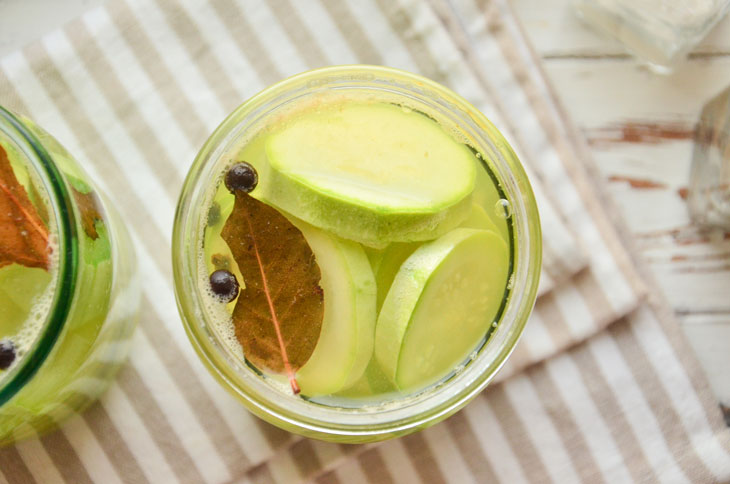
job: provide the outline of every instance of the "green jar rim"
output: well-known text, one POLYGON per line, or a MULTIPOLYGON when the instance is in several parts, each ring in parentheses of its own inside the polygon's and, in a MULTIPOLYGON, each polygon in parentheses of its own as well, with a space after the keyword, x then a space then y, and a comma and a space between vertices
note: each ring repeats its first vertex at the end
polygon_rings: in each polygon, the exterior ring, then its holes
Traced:
POLYGON ((42 328, 30 349, 2 380, 0 387, 0 407, 12 399, 32 378, 43 364, 53 349, 64 327, 71 306, 77 280, 78 268, 78 244, 75 217, 69 191, 60 172, 42 143, 32 132, 20 118, 0 105, 0 132, 17 145, 25 156, 26 160, 41 177, 49 197, 52 211, 58 229, 56 250, 58 251, 56 285, 51 304, 42 328))
POLYGON ((172 241, 172 259, 176 301, 186 332, 194 348, 209 371, 252 412, 267 421, 289 431, 318 439, 350 443, 378 441, 408 433, 432 425, 457 411, 486 387, 514 349, 536 299, 542 256, 539 216, 533 192, 523 167, 506 140, 485 116, 464 99, 447 88, 421 76, 397 69, 379 66, 353 65, 321 68, 295 75, 265 89, 244 102, 219 125, 200 150, 185 180, 176 210, 172 241), (520 217, 519 224, 513 221, 517 235, 513 237, 514 286, 520 289, 511 293, 499 327, 494 333, 502 342, 498 348, 486 343, 479 351, 479 355, 460 373, 433 390, 394 401, 394 408, 370 413, 354 409, 330 408, 284 395, 224 352, 206 321, 206 315, 197 285, 201 211, 207 195, 206 184, 216 179, 215 168, 244 133, 269 113, 304 96, 334 89, 369 89, 386 91, 433 104, 459 121, 455 125, 469 135, 479 151, 496 154, 499 181, 507 186, 508 199, 513 203, 513 217, 520 217))

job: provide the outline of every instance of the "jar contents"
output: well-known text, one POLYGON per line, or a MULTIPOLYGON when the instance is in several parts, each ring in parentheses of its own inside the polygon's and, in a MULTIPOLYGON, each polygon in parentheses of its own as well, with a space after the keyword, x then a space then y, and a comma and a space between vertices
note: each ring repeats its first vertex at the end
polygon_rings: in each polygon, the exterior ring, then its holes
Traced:
POLYGON ((511 207, 483 157, 429 115, 387 101, 324 97, 275 119, 234 149, 210 196, 210 209, 205 212, 200 285, 208 298, 207 307, 230 351, 283 392, 329 405, 349 407, 385 402, 437 385, 463 369, 490 337, 509 295, 508 281, 512 268, 511 207))
POLYGON ((24 354, 28 352, 43 329, 43 325, 50 308, 57 277, 57 251, 54 246, 56 235, 52 218, 48 215, 51 209, 48 195, 45 191, 38 175, 24 160, 23 154, 7 139, 0 138, 0 385, 4 382, 10 370, 24 354))

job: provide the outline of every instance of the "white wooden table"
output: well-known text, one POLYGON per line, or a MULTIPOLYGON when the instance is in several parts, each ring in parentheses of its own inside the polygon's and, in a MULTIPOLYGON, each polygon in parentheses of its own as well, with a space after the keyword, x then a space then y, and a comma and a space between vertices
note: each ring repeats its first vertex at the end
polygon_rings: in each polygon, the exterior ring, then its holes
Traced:
MULTIPOLYGON (((703 104, 730 83, 730 18, 726 18, 690 56, 690 60, 669 77, 658 76, 641 67, 616 44, 588 30, 573 15, 568 0, 512 0, 515 9, 543 60, 545 69, 573 120, 588 138, 595 159, 622 211, 642 256, 649 264, 659 285, 676 312, 721 402, 730 407, 730 239, 710 240, 691 225, 682 194, 688 182, 692 145, 692 131, 703 104)), ((104 0, 0 0, 0 55, 16 49, 98 4, 104 0)))
POLYGON ((730 17, 726 17, 690 55, 689 60, 668 77, 654 75, 626 54, 618 43, 604 38, 585 27, 572 13, 569 0, 512 0, 513 6, 544 63, 544 67, 569 114, 588 139, 592 152, 631 231, 641 255, 649 264, 659 285, 675 311, 721 402, 730 407, 730 239, 711 240, 690 223, 684 196, 688 182, 693 143, 692 133, 703 104, 730 84, 730 17))

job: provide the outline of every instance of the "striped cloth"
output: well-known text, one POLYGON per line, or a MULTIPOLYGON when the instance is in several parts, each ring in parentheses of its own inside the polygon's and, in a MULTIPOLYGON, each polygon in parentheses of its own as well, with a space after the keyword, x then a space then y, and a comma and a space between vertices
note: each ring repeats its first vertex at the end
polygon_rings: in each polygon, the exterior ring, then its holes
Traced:
POLYGON ((565 119, 505 0, 327 0, 262 2, 225 0, 113 0, 61 29, 0 60, 0 104, 28 115, 58 137, 100 184, 128 222, 138 250, 144 288, 141 322, 129 362, 101 401, 51 435, 0 450, 0 482, 297 482, 428 482, 621 481, 721 482, 730 480, 730 437, 704 378, 664 303, 648 291, 586 170, 584 147, 565 119), (252 417, 207 374, 185 338, 173 298, 169 246, 174 207, 186 170, 203 141, 228 112, 258 90, 286 76, 312 67, 348 63, 383 64, 418 72, 454 89, 484 111, 510 140, 534 177, 544 226, 545 263, 542 293, 523 339, 500 378, 461 413, 430 429, 398 440, 365 446, 334 445, 293 436, 252 417))

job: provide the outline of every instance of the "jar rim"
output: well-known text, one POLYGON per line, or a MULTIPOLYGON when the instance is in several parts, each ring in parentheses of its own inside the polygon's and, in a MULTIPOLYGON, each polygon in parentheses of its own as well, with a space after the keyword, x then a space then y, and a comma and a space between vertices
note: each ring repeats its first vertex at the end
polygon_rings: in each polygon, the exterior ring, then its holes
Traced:
POLYGON ((55 249, 58 253, 56 264, 56 281, 51 303, 41 330, 28 351, 3 379, 0 385, 0 407, 14 397, 32 378, 46 360, 54 347, 65 325, 71 306, 77 278, 78 242, 75 236, 75 218, 68 189, 58 168, 42 143, 18 116, 0 105, 0 132, 21 149, 25 161, 40 177, 46 190, 57 228, 57 243, 55 249))
POLYGON ((447 88, 421 76, 397 69, 378 66, 357 65, 321 68, 295 75, 263 90, 235 109, 210 136, 198 154, 186 178, 177 208, 173 230, 172 253, 176 301, 186 332, 194 348, 211 373, 259 417, 292 432, 321 439, 354 442, 381 440, 433 424, 460 409, 489 383, 512 351, 523 330, 536 298, 541 259, 541 238, 538 212, 533 192, 524 169, 505 139, 486 117, 464 99, 447 88), (499 165, 499 181, 508 186, 509 200, 514 203, 512 216, 519 219, 519 224, 512 222, 520 234, 512 237, 515 284, 521 291, 512 291, 496 333, 504 340, 498 349, 488 343, 479 350, 479 355, 460 373, 434 389, 397 400, 399 408, 370 412, 336 408, 328 411, 313 403, 294 404, 290 401, 302 402, 271 388, 276 394, 266 391, 261 384, 271 387, 259 377, 251 378, 240 372, 244 367, 221 354, 213 332, 208 328, 198 285, 199 221, 209 182, 215 180, 215 168, 229 148, 257 121, 286 103, 314 93, 337 89, 379 90, 388 88, 390 93, 430 102, 458 119, 457 128, 469 131, 469 139, 476 143, 478 151, 494 153, 498 158, 489 162, 499 165), (447 392, 457 380, 461 386, 457 392, 447 392), (507 313, 512 319, 505 323, 507 313))

